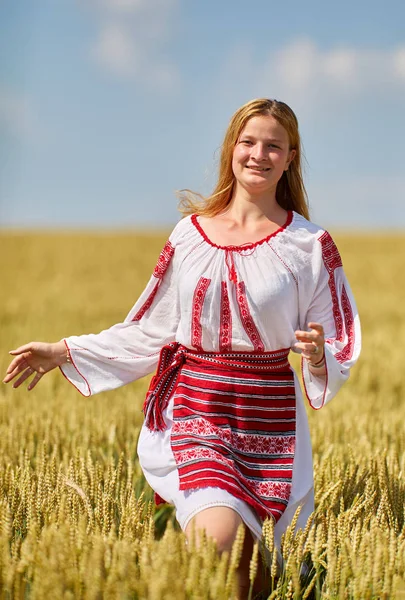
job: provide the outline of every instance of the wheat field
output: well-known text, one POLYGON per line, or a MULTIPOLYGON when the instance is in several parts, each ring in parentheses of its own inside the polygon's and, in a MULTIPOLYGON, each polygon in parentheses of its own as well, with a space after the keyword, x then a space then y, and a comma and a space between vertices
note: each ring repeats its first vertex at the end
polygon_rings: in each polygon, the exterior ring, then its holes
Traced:
MULTIPOLYGON (((148 383, 147 378, 118 390, 85 399, 56 371, 46 376, 33 391, 0 386, 0 599, 182 599, 226 600, 235 595, 235 573, 243 540, 241 530, 230 556, 219 557, 210 539, 199 548, 187 547, 169 506, 155 507, 136 458, 136 442, 142 420, 141 406, 148 383)), ((277 578, 275 558, 269 568, 270 583, 261 598, 391 599, 405 597, 405 371, 400 340, 405 338, 405 284, 400 276, 405 266, 405 235, 334 235, 360 311, 363 333, 363 352, 350 380, 331 404, 316 412, 308 409, 313 446, 316 498, 316 510, 309 528, 294 534, 292 528, 284 536, 282 550, 284 568, 277 578)), ((31 340, 56 341, 67 335, 96 332, 122 320, 145 285, 166 237, 162 234, 108 233, 1 233, 0 340, 0 365, 3 375, 10 360, 7 351, 31 340)), ((273 548, 271 523, 266 523, 264 539, 271 553, 273 548)), ((255 575, 258 557, 252 556, 251 577, 255 575)))

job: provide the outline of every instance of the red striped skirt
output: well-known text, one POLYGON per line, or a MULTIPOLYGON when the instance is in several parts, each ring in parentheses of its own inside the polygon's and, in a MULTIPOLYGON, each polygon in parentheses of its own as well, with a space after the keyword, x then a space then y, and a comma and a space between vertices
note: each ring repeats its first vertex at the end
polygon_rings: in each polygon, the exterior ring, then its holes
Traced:
POLYGON ((262 519, 270 515, 277 521, 285 510, 290 496, 295 445, 296 407, 294 375, 288 361, 289 349, 262 353, 203 353, 194 351, 175 343, 165 346, 162 350, 156 375, 152 380, 144 405, 146 424, 151 430, 165 430, 163 412, 173 396, 173 424, 171 432, 171 447, 177 464, 181 491, 208 487, 220 487, 251 505, 262 519))

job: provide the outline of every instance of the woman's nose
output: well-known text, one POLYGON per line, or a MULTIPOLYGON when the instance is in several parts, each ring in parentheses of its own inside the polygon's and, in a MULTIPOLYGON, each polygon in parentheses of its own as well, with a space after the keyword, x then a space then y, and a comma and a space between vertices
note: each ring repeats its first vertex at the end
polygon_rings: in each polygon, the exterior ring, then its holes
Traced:
POLYGON ((264 144, 255 144, 252 149, 251 157, 255 159, 256 160, 264 160, 266 157, 264 144))

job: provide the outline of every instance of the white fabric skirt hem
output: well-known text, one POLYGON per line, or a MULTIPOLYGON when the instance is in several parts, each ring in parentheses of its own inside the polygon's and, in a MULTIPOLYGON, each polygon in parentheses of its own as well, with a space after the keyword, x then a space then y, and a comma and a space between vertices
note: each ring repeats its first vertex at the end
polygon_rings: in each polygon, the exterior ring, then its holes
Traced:
POLYGON ((262 535, 262 525, 259 519, 249 505, 241 499, 235 497, 225 490, 215 487, 209 487, 178 493, 176 501, 176 517, 183 531, 194 517, 200 512, 209 508, 221 506, 230 508, 238 514, 244 523, 249 529, 255 539, 260 540, 262 535))

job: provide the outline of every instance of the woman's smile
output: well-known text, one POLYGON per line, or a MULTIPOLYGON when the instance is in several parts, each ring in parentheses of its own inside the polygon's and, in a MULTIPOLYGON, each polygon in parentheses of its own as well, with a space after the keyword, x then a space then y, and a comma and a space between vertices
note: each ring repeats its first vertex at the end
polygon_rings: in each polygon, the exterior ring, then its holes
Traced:
POLYGON ((251 165, 247 165, 246 168, 255 172, 268 172, 270 169, 270 167, 262 167, 251 165))

